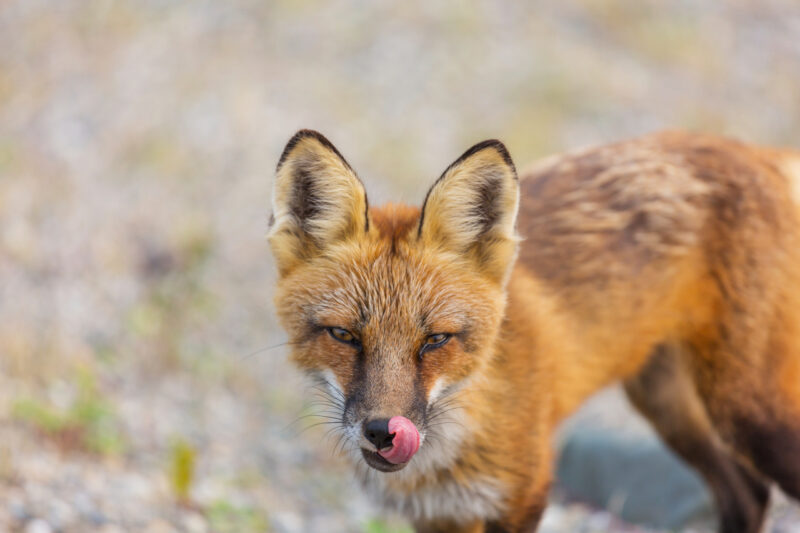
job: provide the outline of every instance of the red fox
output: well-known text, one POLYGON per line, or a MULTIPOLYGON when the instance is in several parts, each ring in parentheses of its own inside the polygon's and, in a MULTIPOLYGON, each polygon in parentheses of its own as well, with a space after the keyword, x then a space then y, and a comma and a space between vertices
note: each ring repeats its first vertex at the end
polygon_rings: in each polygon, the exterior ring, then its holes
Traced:
POLYGON ((319 133, 303 129, 290 140, 277 164, 269 239, 279 274, 275 299, 278 315, 290 338, 292 362, 317 381, 328 397, 345 450, 366 489, 388 508, 406 515, 418 532, 535 532, 543 511, 552 474, 551 438, 558 423, 596 390, 620 380, 634 406, 646 416, 665 442, 704 477, 715 498, 722 533, 754 533, 760 530, 773 482, 793 498, 800 498, 800 152, 761 148, 722 138, 684 133, 664 133, 547 159, 519 177, 504 144, 492 139, 471 147, 435 181, 420 208, 398 205, 370 208, 362 182, 333 145, 319 133))

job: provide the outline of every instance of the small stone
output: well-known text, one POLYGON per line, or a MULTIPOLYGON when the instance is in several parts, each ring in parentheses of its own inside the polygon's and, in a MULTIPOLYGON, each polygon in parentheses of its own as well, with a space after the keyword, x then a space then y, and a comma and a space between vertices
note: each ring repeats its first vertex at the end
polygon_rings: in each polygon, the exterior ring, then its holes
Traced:
POLYGON ((116 525, 112 524, 105 524, 99 531, 99 533, 125 533, 123 529, 120 527, 116 525))
POLYGON ((274 523, 273 524, 278 531, 287 532, 299 531, 303 530, 303 518, 298 514, 291 511, 284 511, 273 514, 274 523))
POLYGON ((146 533, 175 533, 175 530, 170 523, 161 519, 157 519, 148 525, 146 529, 146 533))
POLYGON ((198 513, 193 512, 183 517, 183 525, 185 529, 188 533, 206 533, 208 530, 208 526, 204 518, 198 513))
POLYGON ((27 521, 30 517, 28 510, 23 502, 17 501, 11 501, 8 506, 9 511, 12 517, 19 522, 23 522, 27 521))
POLYGON ((28 523, 25 529, 25 533, 51 533, 54 531, 49 524, 45 521, 41 519, 34 519, 28 523))

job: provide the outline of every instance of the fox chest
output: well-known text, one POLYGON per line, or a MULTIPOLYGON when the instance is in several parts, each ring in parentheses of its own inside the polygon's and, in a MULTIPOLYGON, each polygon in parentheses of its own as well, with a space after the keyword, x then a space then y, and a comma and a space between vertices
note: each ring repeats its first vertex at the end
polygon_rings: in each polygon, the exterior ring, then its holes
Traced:
POLYGON ((475 520, 497 520, 503 513, 504 492, 499 482, 489 476, 479 476, 457 480, 450 476, 427 483, 422 483, 413 490, 405 490, 388 480, 372 476, 362 481, 367 492, 386 508, 400 514, 413 521, 451 520, 455 522, 467 522, 475 520))

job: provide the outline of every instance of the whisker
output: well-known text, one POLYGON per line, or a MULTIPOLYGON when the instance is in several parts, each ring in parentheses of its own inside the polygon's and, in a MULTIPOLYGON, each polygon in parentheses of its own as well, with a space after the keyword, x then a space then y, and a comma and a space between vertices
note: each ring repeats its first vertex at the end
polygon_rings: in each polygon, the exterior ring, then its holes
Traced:
POLYGON ((460 398, 448 398, 447 401, 439 402, 438 402, 431 407, 435 409, 441 409, 453 405, 462 403, 460 398))
POLYGON ((330 394, 324 389, 316 387, 312 389, 319 399, 324 399, 342 406, 345 404, 345 398, 341 397, 334 396, 330 394))
POLYGON ((342 405, 329 401, 330 400, 320 398, 313 401, 307 402, 306 405, 309 408, 326 408, 331 410, 335 412, 343 412, 342 405))
POLYGON ((247 354, 241 357, 240 360, 245 360, 250 358, 261 353, 277 348, 288 345, 295 345, 300 343, 286 341, 281 343, 274 345, 264 347, 247 354))
POLYGON ((283 430, 287 432, 291 430, 291 434, 294 438, 301 435, 310 429, 322 425, 332 425, 339 424, 339 419, 333 419, 331 420, 325 420, 317 422, 301 428, 296 428, 288 427, 283 430))
POLYGON ((452 397, 445 397, 438 400, 429 406, 429 410, 434 411, 444 409, 453 405, 461 404, 461 400, 457 395, 452 397))
POLYGON ((431 422, 438 419, 451 412, 460 409, 464 408, 460 406, 456 406, 450 408, 446 410, 437 412, 431 415, 427 418, 427 422, 431 422))
POLYGON ((430 406, 430 410, 438 410, 446 408, 453 405, 463 405, 463 402, 461 402, 460 398, 451 398, 444 402, 437 402, 430 406))
POLYGON ((334 392, 338 397, 343 400, 345 399, 344 393, 335 387, 331 386, 326 380, 324 383, 319 384, 314 387, 315 389, 323 391, 327 395, 332 396, 334 392))
POLYGON ((296 434, 296 436, 300 436, 301 435, 310 429, 318 426, 325 425, 338 424, 338 422, 328 421, 322 421, 324 422, 319 422, 306 427, 296 434))
POLYGON ((324 439, 328 439, 332 434, 332 433, 338 429, 339 429, 339 426, 338 425, 330 428, 324 433, 323 438, 324 439))
POLYGON ((449 397, 442 399, 438 400, 431 405, 429 409, 439 409, 447 407, 454 404, 462 403, 461 398, 456 396, 457 397, 449 397))
POLYGON ((442 422, 438 422, 431 424, 429 424, 425 425, 426 429, 431 429, 451 424, 456 425, 464 429, 468 429, 463 424, 457 421, 440 421, 442 422))
POLYGON ((340 433, 334 446, 332 449, 331 454, 332 457, 336 457, 338 454, 337 449, 338 451, 339 446, 343 443, 345 438, 345 434, 344 433, 340 433))
POLYGON ((332 396, 329 392, 324 389, 320 387, 313 387, 317 394, 324 398, 329 400, 338 404, 344 405, 344 397, 338 397, 332 396))
POLYGON ((295 418, 285 426, 280 431, 285 432, 292 428, 292 426, 305 419, 310 418, 321 418, 332 421, 340 421, 339 411, 328 412, 330 411, 323 411, 319 412, 315 412, 300 415, 295 418))

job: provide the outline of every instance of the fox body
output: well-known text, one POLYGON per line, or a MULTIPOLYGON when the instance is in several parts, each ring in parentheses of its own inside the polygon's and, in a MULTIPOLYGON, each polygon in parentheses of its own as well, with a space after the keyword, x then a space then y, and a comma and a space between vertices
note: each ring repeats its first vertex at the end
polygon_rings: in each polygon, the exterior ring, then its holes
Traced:
POLYGON ((598 388, 621 380, 633 404, 649 419, 665 442, 703 475, 716 499, 722 533, 759 531, 773 482, 797 499, 800 491, 800 154, 750 146, 726 139, 682 133, 664 133, 548 159, 518 177, 508 152, 499 141, 486 141, 468 150, 435 181, 421 208, 393 205, 370 209, 362 183, 340 153, 320 134, 304 129, 290 140, 277 167, 269 241, 280 272, 275 301, 280 320, 289 334, 293 362, 318 382, 331 408, 343 448, 367 490, 386 506, 407 515, 418 531, 535 531, 545 505, 552 467, 551 437, 558 423, 598 388))

